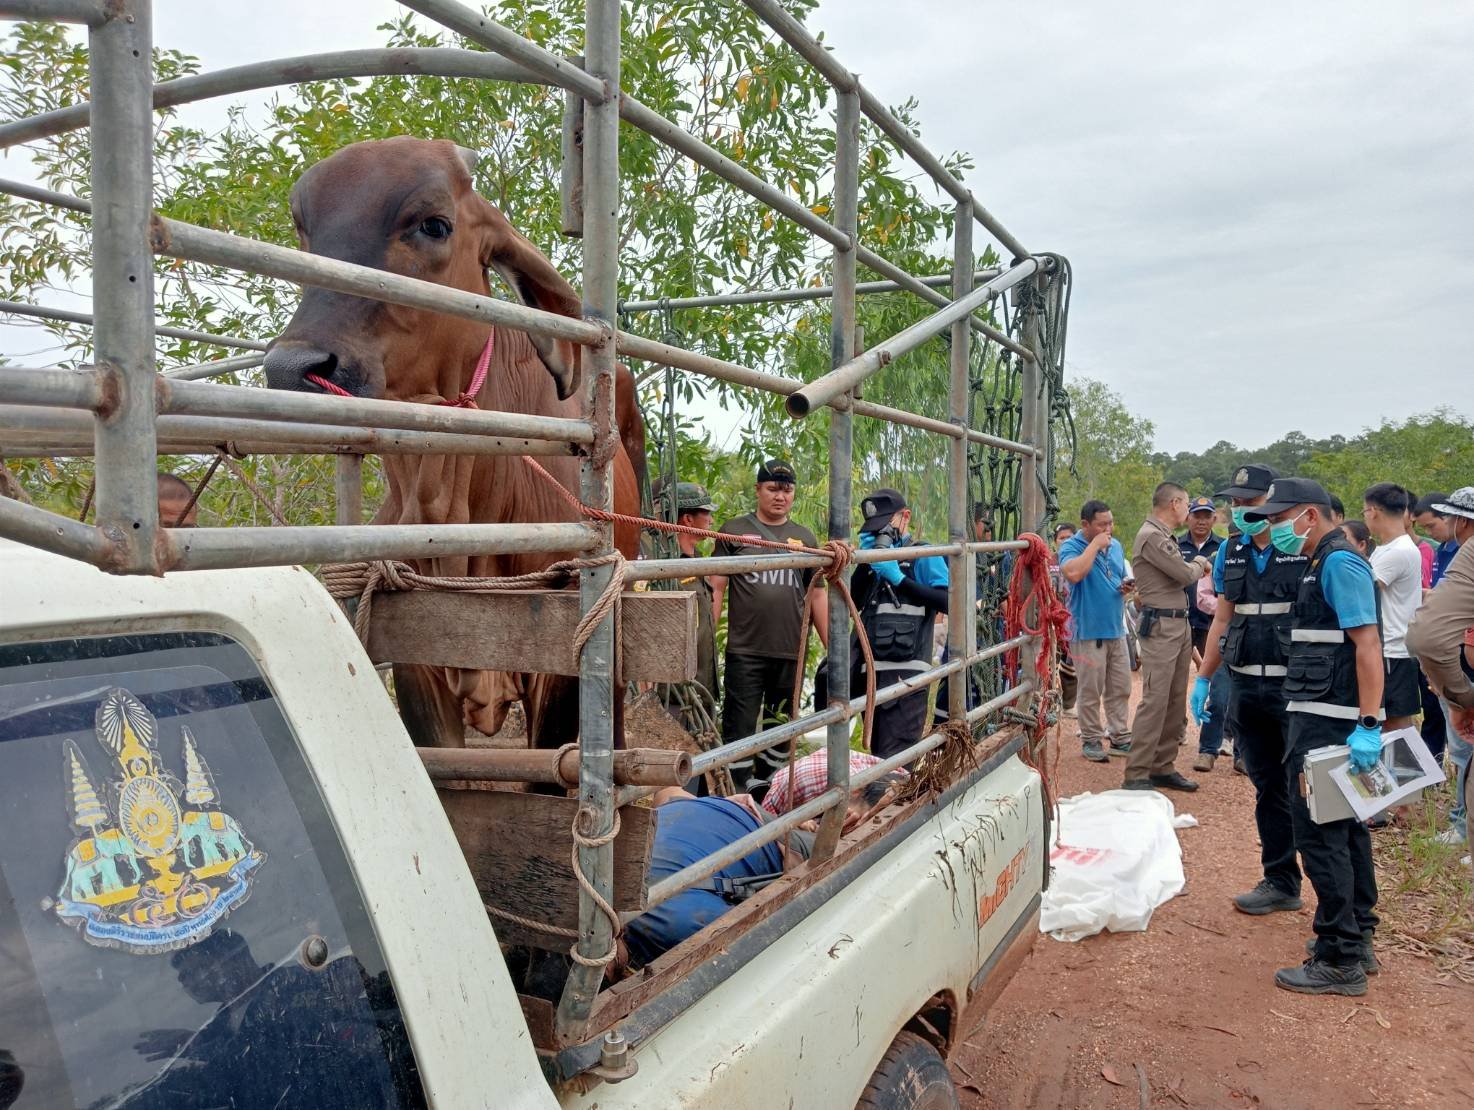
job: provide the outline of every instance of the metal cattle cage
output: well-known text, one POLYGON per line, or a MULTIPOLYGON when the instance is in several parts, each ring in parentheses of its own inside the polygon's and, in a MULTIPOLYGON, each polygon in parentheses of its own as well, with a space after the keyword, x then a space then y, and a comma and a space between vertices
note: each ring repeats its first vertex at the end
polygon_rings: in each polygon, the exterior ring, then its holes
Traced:
MULTIPOLYGON (((852 419, 863 416, 948 436, 948 543, 912 549, 856 552, 859 563, 922 554, 946 556, 949 567, 948 659, 917 680, 926 686, 1033 641, 1025 635, 978 649, 975 558, 1026 548, 1021 539, 978 542, 969 533, 969 451, 1018 460, 1018 531, 1041 528, 1050 510, 1046 489, 1057 378, 1046 368, 1039 309, 1020 310, 1011 335, 975 313, 1013 288, 1016 305, 1059 305, 1063 259, 1030 253, 923 144, 775 0, 744 1, 829 82, 837 98, 832 223, 620 90, 620 8, 617 0, 587 0, 584 62, 557 57, 456 0, 403 0, 403 4, 490 51, 439 49, 359 50, 270 61, 153 85, 151 0, 0 0, 0 18, 66 21, 86 25, 93 102, 0 125, 0 146, 91 126, 91 201, 18 182, 0 182, 12 195, 92 213, 93 315, 4 302, 0 310, 93 324, 95 362, 79 369, 0 367, 0 437, 8 454, 95 455, 96 526, 0 497, 0 535, 124 574, 349 560, 527 551, 612 552, 612 527, 598 522, 360 526, 358 511, 361 455, 376 452, 575 454, 583 456, 580 497, 588 507, 612 509, 613 376, 617 354, 784 396, 794 418, 829 409, 829 539, 852 534, 852 419), (582 115, 583 285, 586 318, 579 320, 162 218, 152 212, 152 109, 290 82, 393 73, 539 83, 563 88, 582 115), (156 327, 152 273, 155 255, 210 264, 570 340, 589 348, 582 420, 298 394, 192 380, 260 364, 263 341, 156 327), (620 304, 617 296, 620 121, 655 137, 833 246, 832 287, 620 304), (338 455, 338 525, 294 528, 200 528, 184 533, 159 525, 155 501, 156 453, 211 452, 227 437, 247 451, 338 455), (808 383, 617 330, 621 310, 831 299, 832 372, 808 383), (861 116, 867 117, 956 203, 951 276, 915 278, 860 244, 857 223, 861 116), (942 334, 950 340, 947 420, 860 400, 857 388, 895 358, 942 334), (975 332, 1017 368, 1017 439, 970 426, 970 353, 975 332), (935 313, 856 354, 856 294, 885 290, 909 291, 938 308, 935 313), (207 341, 245 354, 159 374, 155 370, 155 334, 207 341), (974 222, 1003 247, 1011 261, 999 270, 975 271, 974 222), (857 286, 860 264, 887 280, 857 286)), ((823 795, 650 890, 654 906, 811 817, 822 817, 816 859, 835 853, 849 791, 943 743, 942 731, 852 779, 849 766, 850 720, 864 698, 848 699, 849 613, 830 586, 830 706, 695 757, 698 773, 826 727, 830 787, 823 795)), ((613 845, 603 842, 619 807, 650 789, 613 785, 614 624, 605 616, 580 658, 579 808, 590 847, 580 847, 580 864, 600 898, 612 897, 613 845)), ((966 681, 948 683, 948 716, 973 725, 1041 692, 1026 663, 1022 680, 969 711, 966 681)), ((752 558, 650 559, 628 565, 630 581, 740 572, 754 566, 752 558)), ((577 1033, 590 1014, 604 969, 576 963, 557 1010, 559 1033, 577 1033)), ((580 897, 578 952, 593 959, 610 949, 612 925, 587 889, 580 897)), ((580 572, 581 612, 602 595, 614 570, 607 564, 580 572)), ((825 558, 799 553, 763 557, 765 567, 819 567, 825 558)), ((897 685, 878 693, 881 704, 917 687, 897 685)))

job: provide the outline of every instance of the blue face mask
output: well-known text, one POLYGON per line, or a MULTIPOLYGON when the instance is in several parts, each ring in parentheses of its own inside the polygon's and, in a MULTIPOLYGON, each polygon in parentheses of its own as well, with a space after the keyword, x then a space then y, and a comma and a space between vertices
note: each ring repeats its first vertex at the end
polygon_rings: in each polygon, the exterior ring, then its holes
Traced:
POLYGON ((1246 520, 1245 516, 1251 509, 1247 507, 1236 507, 1231 507, 1231 517, 1236 527, 1243 535, 1252 537, 1261 533, 1270 526, 1268 521, 1262 519, 1253 521, 1246 520))
POLYGON ((1303 510, 1302 513, 1287 521, 1273 524, 1270 529, 1270 539, 1273 546, 1279 551, 1288 555, 1299 555, 1306 544, 1307 536, 1296 533, 1293 526, 1304 514, 1303 510))

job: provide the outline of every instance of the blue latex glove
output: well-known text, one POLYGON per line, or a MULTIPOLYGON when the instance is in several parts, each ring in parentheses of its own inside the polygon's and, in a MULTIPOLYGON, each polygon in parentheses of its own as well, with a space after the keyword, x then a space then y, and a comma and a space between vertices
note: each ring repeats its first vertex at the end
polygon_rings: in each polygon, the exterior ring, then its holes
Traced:
POLYGON ((1349 736, 1347 742, 1350 749, 1350 765, 1353 772, 1360 773, 1369 770, 1379 762, 1382 750, 1382 735, 1380 727, 1370 728, 1358 725, 1349 736))
POLYGON ((1206 707, 1210 689, 1210 678, 1198 674, 1195 680, 1190 699, 1190 712, 1196 723, 1200 726, 1204 725, 1210 720, 1211 716, 1206 707))
POLYGON ((878 577, 894 586, 901 583, 903 575, 898 562, 891 561, 872 564, 872 568, 878 577))

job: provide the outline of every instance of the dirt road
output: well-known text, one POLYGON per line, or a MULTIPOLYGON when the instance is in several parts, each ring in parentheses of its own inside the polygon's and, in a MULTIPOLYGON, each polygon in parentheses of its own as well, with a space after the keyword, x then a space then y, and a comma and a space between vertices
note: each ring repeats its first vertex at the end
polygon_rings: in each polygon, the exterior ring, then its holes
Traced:
MULTIPOLYGON (((1187 882, 1185 893, 1158 910, 1145 934, 1102 934, 1077 944, 1043 937, 982 1028, 969 1035, 953 1070, 966 1108, 1125 1108, 1147 1106, 1316 1108, 1329 1107, 1474 1107, 1474 988, 1436 969, 1432 961, 1379 948, 1384 970, 1363 999, 1297 996, 1274 987, 1273 970, 1301 961, 1315 903, 1307 881, 1305 910, 1253 918, 1234 912, 1229 899, 1259 879, 1250 783, 1221 758, 1195 795, 1170 795, 1180 811, 1194 814, 1202 825, 1180 832, 1187 882)), ((1098 766, 1081 760, 1073 719, 1061 728, 1060 796, 1119 787, 1123 761, 1098 766)), ((1192 727, 1177 764, 1187 775, 1197 748, 1192 727)))

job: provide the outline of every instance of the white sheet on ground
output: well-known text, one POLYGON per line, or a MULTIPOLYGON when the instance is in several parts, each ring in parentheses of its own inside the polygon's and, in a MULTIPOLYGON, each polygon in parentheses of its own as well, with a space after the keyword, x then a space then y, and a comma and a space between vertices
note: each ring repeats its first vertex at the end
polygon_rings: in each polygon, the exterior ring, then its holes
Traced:
POLYGON ((1078 941, 1106 929, 1116 932, 1145 931, 1156 908, 1182 891, 1185 882, 1181 852, 1174 826, 1174 809, 1170 799, 1154 791, 1111 790, 1097 794, 1087 793, 1060 801, 1057 843, 1050 849, 1053 872, 1049 889, 1043 895, 1039 928, 1059 941, 1078 941))

